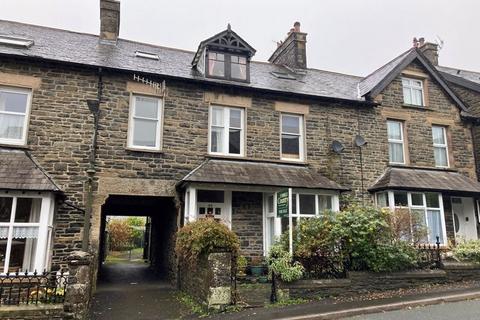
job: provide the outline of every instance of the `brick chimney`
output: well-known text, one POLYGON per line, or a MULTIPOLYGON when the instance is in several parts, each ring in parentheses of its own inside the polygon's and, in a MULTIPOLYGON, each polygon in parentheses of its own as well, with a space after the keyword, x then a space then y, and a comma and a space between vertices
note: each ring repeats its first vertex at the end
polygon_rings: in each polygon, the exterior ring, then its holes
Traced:
POLYGON ((268 60, 271 63, 279 65, 285 65, 293 69, 307 69, 306 54, 306 39, 307 33, 300 32, 300 23, 295 21, 294 27, 288 32, 287 37, 283 42, 281 41, 277 43, 277 48, 268 60))
POLYGON ((417 47, 434 66, 438 66, 439 63, 438 58, 439 57, 438 50, 438 44, 429 42, 425 42, 425 40, 423 37, 418 39, 418 41, 415 37, 413 40, 414 47, 417 47))
POLYGON ((120 2, 115 0, 100 0, 100 39, 109 41, 116 42, 119 35, 120 21, 120 2))

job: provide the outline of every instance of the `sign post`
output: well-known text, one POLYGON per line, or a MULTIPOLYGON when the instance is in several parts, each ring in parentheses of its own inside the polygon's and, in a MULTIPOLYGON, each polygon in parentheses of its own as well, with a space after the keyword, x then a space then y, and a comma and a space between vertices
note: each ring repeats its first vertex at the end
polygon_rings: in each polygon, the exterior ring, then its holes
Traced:
POLYGON ((277 192, 277 218, 288 218, 289 222, 289 250, 292 255, 293 253, 293 236, 292 201, 292 190, 293 189, 290 188, 277 192))

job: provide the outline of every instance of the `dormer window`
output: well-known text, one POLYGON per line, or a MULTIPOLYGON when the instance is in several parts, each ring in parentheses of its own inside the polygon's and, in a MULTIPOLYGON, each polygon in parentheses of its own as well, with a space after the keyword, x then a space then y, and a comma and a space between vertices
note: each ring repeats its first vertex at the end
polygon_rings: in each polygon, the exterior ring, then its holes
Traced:
POLYGON ((214 52, 208 52, 207 66, 207 76, 215 78, 221 78, 229 80, 237 80, 246 81, 248 78, 248 65, 247 58, 244 56, 235 55, 226 53, 214 52))
POLYGON ((231 59, 231 77, 236 79, 245 80, 247 79, 247 60, 245 57, 239 56, 233 56, 232 54, 231 59))
POLYGON ((219 33, 201 42, 195 55, 192 62, 192 66, 197 74, 210 78, 220 79, 234 81, 249 82, 250 78, 249 71, 250 59, 255 54, 255 50, 245 41, 234 32, 228 24, 227 30, 219 33))
POLYGON ((225 55, 220 53, 210 52, 209 51, 208 58, 208 73, 210 76, 217 77, 225 77, 225 55))

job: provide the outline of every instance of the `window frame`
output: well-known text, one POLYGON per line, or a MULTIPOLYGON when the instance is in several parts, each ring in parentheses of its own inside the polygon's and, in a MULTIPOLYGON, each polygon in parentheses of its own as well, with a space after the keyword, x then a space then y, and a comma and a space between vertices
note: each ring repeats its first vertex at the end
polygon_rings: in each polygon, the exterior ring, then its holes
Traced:
POLYGON ((208 154, 212 155, 234 157, 245 157, 246 125, 246 108, 233 106, 228 106, 216 104, 211 104, 209 107, 208 134, 208 154), (222 152, 213 152, 211 139, 212 139, 212 127, 223 128, 223 148, 222 152), (238 154, 229 152, 229 129, 240 129, 240 153, 238 154), (241 113, 241 128, 233 127, 230 126, 230 114, 231 110, 239 110, 241 113), (213 125, 213 109, 218 108, 223 110, 223 126, 213 125))
POLYGON ((432 139, 434 151, 434 155, 435 167, 440 168, 449 168, 450 166, 449 151, 448 141, 448 137, 447 132, 448 128, 445 126, 433 124, 432 127, 432 139), (435 157, 435 149, 437 148, 441 148, 445 149, 446 165, 446 166, 439 165, 437 164, 437 160, 435 157), (442 129, 443 137, 445 143, 443 144, 438 144, 433 141, 433 130, 436 126, 436 128, 440 128, 442 129))
POLYGON ((50 193, 45 193, 41 194, 32 192, 9 191, 0 193, 0 197, 5 198, 13 198, 10 217, 10 221, 6 222, 0 222, 0 227, 8 227, 8 232, 4 265, 0 265, 0 275, 12 274, 15 272, 8 272, 7 266, 10 261, 13 238, 13 228, 18 227, 37 227, 38 229, 37 243, 35 249, 35 261, 34 259, 35 270, 21 270, 24 272, 28 271, 30 275, 33 271, 41 272, 50 268, 50 264, 52 239, 53 235, 54 196, 50 193), (41 199, 39 222, 15 222, 15 220, 17 198, 32 198, 41 199))
POLYGON ((14 139, 0 138, 0 144, 9 145, 26 146, 28 139, 28 132, 30 120, 31 107, 32 101, 32 88, 15 87, 7 86, 0 85, 0 92, 7 92, 21 94, 27 94, 27 100, 26 104, 25 113, 12 112, 4 111, 0 111, 0 114, 23 115, 24 117, 22 136, 21 139, 14 139))
POLYGON ((305 116, 302 114, 288 113, 282 112, 280 115, 280 159, 284 161, 299 162, 305 162, 305 148, 306 150, 305 143, 305 116), (283 147, 282 136, 284 135, 297 136, 299 137, 299 155, 298 159, 285 157, 283 155, 283 147), (286 116, 295 117, 299 118, 299 134, 289 133, 283 131, 283 117, 286 116))
POLYGON ((422 107, 426 106, 425 99, 424 79, 413 78, 411 77, 403 77, 401 78, 402 82, 402 92, 403 102, 405 105, 422 107), (421 94, 421 99, 420 104, 416 104, 412 102, 411 100, 409 104, 405 99, 405 91, 406 89, 410 91, 410 97, 412 101, 413 99, 413 90, 420 90, 421 94), (420 87, 419 87, 412 85, 412 82, 418 82, 420 83, 420 87), (404 80, 410 82, 407 84, 403 84, 404 80))
MULTIPOLYGON (((408 209, 411 213, 412 210, 424 210, 424 216, 425 226, 429 229, 428 222, 428 211, 439 211, 440 215, 442 232, 442 240, 441 245, 447 245, 448 241, 446 230, 446 225, 444 208, 443 203, 443 197, 442 193, 438 192, 432 192, 417 190, 419 191, 412 191, 392 189, 377 191, 374 196, 375 205, 379 208, 378 197, 379 194, 386 193, 387 199, 388 208, 393 211, 398 208, 408 209), (407 206, 395 206, 395 202, 394 195, 400 192, 407 194, 407 206), (428 207, 426 196, 429 193, 436 194, 438 198, 439 207, 428 207), (412 194, 422 194, 423 205, 412 205, 412 194)), ((432 239, 432 243, 430 240, 431 236, 429 233, 427 236, 427 244, 435 244, 436 239, 432 239)))
MULTIPOLYGON (((295 214, 292 212, 292 218, 298 222, 302 219, 306 219, 316 217, 321 217, 324 211, 320 211, 319 201, 321 196, 325 196, 330 197, 331 209, 328 209, 332 212, 336 212, 340 211, 339 193, 334 191, 322 190, 296 189, 292 189, 292 198, 295 196, 297 200, 293 200, 292 209, 294 211, 293 206, 296 206, 295 214), (315 214, 302 214, 300 211, 300 195, 311 195, 315 196, 315 214)), ((280 238, 282 231, 282 218, 277 217, 277 191, 272 190, 263 192, 263 240, 264 256, 268 255, 268 251, 273 243, 269 238, 270 228, 274 227, 273 234, 276 239, 280 238), (273 212, 268 212, 268 197, 273 195, 273 212), (273 219, 273 220, 268 221, 268 219, 273 219), (268 225, 271 221, 272 224, 268 225)), ((284 218, 288 220, 288 217, 284 218)))
POLYGON ((220 79, 233 81, 240 82, 250 82, 250 60, 248 56, 244 54, 231 52, 233 53, 218 50, 206 50, 205 67, 205 73, 206 77, 214 79, 220 79), (220 54, 224 55, 224 76, 217 76, 210 74, 209 61, 210 61, 209 54, 211 53, 220 54), (246 66, 246 78, 244 79, 232 77, 231 68, 232 70, 232 63, 231 56, 236 56, 240 58, 246 58, 245 68, 246 66))
POLYGON ((127 149, 142 151, 155 151, 157 152, 162 150, 163 140, 163 130, 164 108, 163 99, 158 96, 132 93, 130 97, 129 116, 128 124, 127 143, 127 149), (154 147, 146 146, 138 146, 134 144, 135 119, 141 119, 153 121, 155 119, 149 118, 139 117, 135 116, 136 104, 136 98, 138 97, 158 100, 157 101, 158 110, 157 115, 157 125, 155 139, 156 143, 154 147))
POLYGON ((401 144, 402 146, 402 154, 403 162, 395 162, 391 161, 391 158, 390 151, 388 152, 389 160, 389 164, 400 165, 405 165, 407 162, 406 152, 405 133, 405 125, 404 121, 400 120, 392 119, 387 119, 387 137, 389 149, 390 149, 390 144, 401 144), (401 138, 400 140, 395 139, 391 139, 389 133, 388 124, 390 123, 396 123, 400 124, 400 128, 401 138))

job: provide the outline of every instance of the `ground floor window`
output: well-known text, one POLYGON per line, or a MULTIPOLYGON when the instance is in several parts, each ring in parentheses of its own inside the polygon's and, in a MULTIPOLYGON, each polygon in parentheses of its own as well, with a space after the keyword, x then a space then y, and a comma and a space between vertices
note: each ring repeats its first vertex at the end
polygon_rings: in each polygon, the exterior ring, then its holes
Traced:
POLYGON ((436 243, 438 237, 441 244, 445 244, 446 238, 446 231, 442 197, 441 193, 427 192, 388 191, 376 193, 376 206, 389 208, 392 210, 404 209, 421 218, 422 222, 427 229, 427 237, 422 241, 429 243, 436 243))
MULTIPOLYGON (((292 194, 292 221, 293 227, 296 227, 301 219, 306 219, 320 216, 326 212, 339 210, 338 195, 334 194, 322 194, 311 192, 294 192, 292 194)), ((278 240, 282 233, 288 231, 289 227, 289 217, 277 218, 276 211, 276 201, 274 193, 266 193, 264 196, 264 207, 265 217, 264 221, 265 247, 265 254, 269 251, 270 247, 278 240)))
POLYGON ((49 256, 48 252, 52 235, 53 205, 52 195, 43 195, 23 193, 2 193, 0 196, 0 273, 4 273, 20 271, 42 271, 48 267, 48 262, 49 256))

